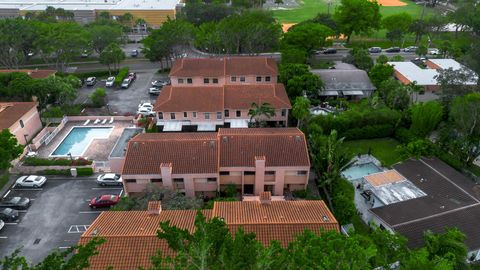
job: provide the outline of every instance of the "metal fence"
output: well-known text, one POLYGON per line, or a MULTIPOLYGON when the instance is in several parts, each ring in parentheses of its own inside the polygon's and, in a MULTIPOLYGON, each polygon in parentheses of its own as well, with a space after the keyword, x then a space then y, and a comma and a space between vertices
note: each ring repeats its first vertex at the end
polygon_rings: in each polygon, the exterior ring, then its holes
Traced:
MULTIPOLYGON (((48 135, 44 141, 44 144, 47 145, 49 144, 58 133, 64 126, 68 119, 67 117, 64 117, 61 121, 59 125, 48 135)), ((43 141, 43 138, 42 139, 43 141)))

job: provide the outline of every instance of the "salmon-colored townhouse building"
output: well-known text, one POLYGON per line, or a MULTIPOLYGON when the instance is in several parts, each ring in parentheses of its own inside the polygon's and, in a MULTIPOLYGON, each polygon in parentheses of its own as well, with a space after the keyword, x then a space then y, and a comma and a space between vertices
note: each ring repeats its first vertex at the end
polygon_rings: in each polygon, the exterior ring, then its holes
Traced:
POLYGON ((7 129, 14 135, 19 143, 25 145, 42 129, 42 125, 36 102, 0 102, 0 130, 7 129))
POLYGON ((304 134, 296 128, 249 128, 234 129, 222 128, 216 133, 199 132, 181 133, 148 133, 140 134, 130 140, 127 148, 122 171, 125 192, 130 196, 144 192, 148 184, 152 184, 184 193, 188 196, 212 197, 230 185, 234 185, 239 193, 247 195, 258 195, 262 192, 267 191, 276 196, 281 196, 288 192, 306 188, 309 177, 310 163, 306 140, 304 134))

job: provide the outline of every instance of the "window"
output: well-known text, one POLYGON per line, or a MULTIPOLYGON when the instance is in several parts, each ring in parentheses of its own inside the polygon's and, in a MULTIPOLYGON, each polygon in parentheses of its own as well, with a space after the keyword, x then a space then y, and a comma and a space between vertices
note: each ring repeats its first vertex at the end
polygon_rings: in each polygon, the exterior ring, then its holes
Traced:
POLYGON ((231 78, 231 82, 236 82, 237 78, 236 76, 232 76, 231 78))
POLYGON ((240 82, 245 82, 245 77, 243 76, 240 77, 240 82))
POLYGON ((173 178, 173 182, 176 183, 183 183, 184 179, 182 178, 173 178))
POLYGON ((270 76, 266 76, 265 79, 266 82, 270 82, 271 81, 271 77, 270 76))
POLYGON ((183 113, 184 118, 187 118, 188 117, 188 113, 186 112, 183 113))
POLYGON ((178 81, 178 84, 183 84, 184 83, 184 79, 180 78, 176 81, 178 81))
POLYGON ((265 175, 275 175, 275 171, 265 171, 265 175))
POLYGON ((175 113, 171 113, 170 116, 171 119, 174 120, 176 119, 176 117, 175 113))
POLYGON ((255 175, 255 171, 246 171, 245 170, 244 175, 255 175))
POLYGON ((282 117, 285 117, 287 112, 287 110, 286 109, 282 109, 281 114, 282 117))
POLYGON ((192 84, 193 82, 192 78, 187 78, 187 84, 192 84))
POLYGON ((257 82, 261 82, 262 81, 262 77, 261 76, 257 76, 256 79, 257 82))
POLYGON ((136 179, 126 179, 124 180, 128 183, 136 183, 136 179))
POLYGON ((216 115, 217 120, 221 120, 222 118, 222 113, 221 112, 217 112, 216 115))
POLYGON ((213 84, 218 84, 218 78, 213 78, 212 80, 213 84))
POLYGON ((308 172, 306 171, 299 171, 298 170, 297 175, 307 175, 308 172))
POLYGON ((161 119, 163 119, 163 113, 161 112, 158 113, 158 118, 161 119))
POLYGON ((151 182, 154 183, 161 183, 162 181, 162 179, 160 178, 154 178, 156 179, 151 179, 151 182))
POLYGON ((192 112, 192 114, 193 118, 197 118, 197 112, 192 112))
POLYGON ((204 116, 205 114, 205 119, 210 119, 210 113, 205 113, 204 116))
POLYGON ((209 78, 204 78, 204 84, 209 84, 209 78))
POLYGON ((224 113, 225 117, 229 117, 229 110, 225 110, 224 113))
POLYGON ((207 178, 207 182, 216 182, 217 180, 217 179, 213 177, 214 178, 207 178))
POLYGON ((236 112, 236 117, 241 117, 241 112, 242 111, 238 110, 236 112))
POLYGON ((24 127, 24 123, 23 120, 20 120, 19 122, 22 129, 24 127))
POLYGON ((230 172, 228 171, 222 171, 221 170, 220 175, 228 175, 226 176, 230 175, 230 172))

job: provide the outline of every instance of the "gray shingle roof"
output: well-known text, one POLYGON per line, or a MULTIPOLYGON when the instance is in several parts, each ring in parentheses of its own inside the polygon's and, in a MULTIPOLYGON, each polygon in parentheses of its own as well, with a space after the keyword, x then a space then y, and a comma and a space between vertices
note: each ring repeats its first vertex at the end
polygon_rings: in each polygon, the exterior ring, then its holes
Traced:
POLYGON ((320 69, 316 70, 311 70, 311 72, 317 75, 321 78, 324 83, 324 91, 342 91, 349 90, 356 91, 354 90, 365 91, 372 91, 376 89, 374 85, 371 82, 367 74, 364 70, 347 70, 325 69, 320 69))

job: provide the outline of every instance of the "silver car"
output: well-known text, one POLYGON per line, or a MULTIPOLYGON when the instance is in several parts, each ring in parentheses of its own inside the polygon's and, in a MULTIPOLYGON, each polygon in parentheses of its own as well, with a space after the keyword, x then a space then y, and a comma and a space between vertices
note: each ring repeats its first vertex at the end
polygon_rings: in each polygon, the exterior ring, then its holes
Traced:
POLYGON ((37 188, 42 187, 45 183, 47 179, 47 178, 43 176, 30 175, 28 176, 23 176, 19 177, 16 181, 16 187, 30 187, 37 188))
POLYGON ((110 185, 123 185, 121 176, 120 175, 111 173, 106 173, 108 174, 103 174, 98 176, 96 181, 99 185, 103 186, 110 185))
POLYGON ((106 81, 106 87, 112 87, 114 85, 115 77, 108 77, 106 81))

